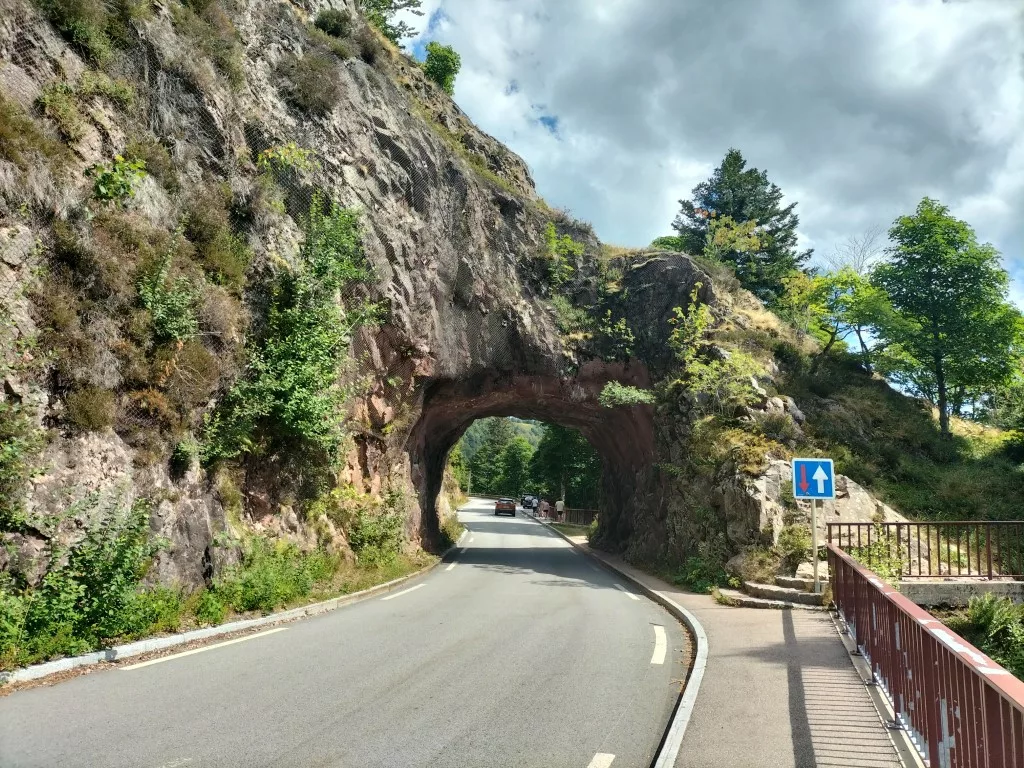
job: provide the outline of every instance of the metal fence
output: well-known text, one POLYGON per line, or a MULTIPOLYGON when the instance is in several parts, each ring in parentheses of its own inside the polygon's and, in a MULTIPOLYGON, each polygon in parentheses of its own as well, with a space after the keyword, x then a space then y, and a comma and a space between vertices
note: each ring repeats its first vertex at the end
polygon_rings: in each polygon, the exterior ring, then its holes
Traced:
POLYGON ((586 509, 571 509, 567 508, 565 511, 564 523, 586 527, 591 524, 598 514, 598 510, 586 509))
POLYGON ((873 568, 884 567, 902 578, 950 576, 979 577, 1021 577, 1024 573, 1024 522, 994 522, 954 521, 950 522, 862 523, 829 523, 828 528, 828 541, 854 556, 859 561, 873 568))
POLYGON ((950 630, 842 551, 834 542, 827 546, 834 600, 842 620, 872 669, 873 680, 888 698, 896 715, 896 726, 907 730, 930 768, 1024 768, 1024 683, 950 630))

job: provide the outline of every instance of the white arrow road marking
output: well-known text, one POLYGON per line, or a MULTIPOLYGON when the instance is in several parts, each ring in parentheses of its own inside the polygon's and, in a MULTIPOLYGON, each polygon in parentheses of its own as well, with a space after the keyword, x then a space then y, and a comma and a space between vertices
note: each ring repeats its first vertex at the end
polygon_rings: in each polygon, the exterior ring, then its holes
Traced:
POLYGON ((816 470, 812 476, 812 479, 817 482, 817 490, 819 494, 824 494, 825 488, 825 483, 828 478, 828 474, 823 470, 822 465, 818 464, 816 470))
POLYGON ((596 753, 587 768, 610 768, 615 757, 613 754, 601 753, 596 753))
POLYGON ((258 638, 286 630, 288 627, 280 627, 255 634, 242 637, 171 655, 121 667, 123 671, 132 670, 207 651, 225 646, 258 638))
POLYGON ((638 596, 637 596, 620 585, 616 583, 614 586, 621 591, 634 600, 639 600, 638 596))
POLYGON ((667 643, 666 634, 663 626, 657 625, 653 625, 655 636, 655 647, 650 663, 653 665, 662 665, 665 661, 667 650, 667 643))
POLYGON ((425 586, 426 584, 422 583, 407 589, 385 597, 381 598, 384 601, 393 599, 409 593, 425 586))

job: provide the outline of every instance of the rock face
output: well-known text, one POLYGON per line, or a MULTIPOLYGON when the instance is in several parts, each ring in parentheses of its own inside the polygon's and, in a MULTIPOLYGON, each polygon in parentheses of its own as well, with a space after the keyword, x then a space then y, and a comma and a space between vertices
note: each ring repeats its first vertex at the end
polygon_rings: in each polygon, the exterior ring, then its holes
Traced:
MULTIPOLYGON (((387 480, 413 491, 407 528, 410 541, 433 545, 438 534, 438 499, 447 452, 474 419, 495 414, 535 418, 579 428, 603 459, 602 543, 642 558, 664 555, 679 502, 657 465, 674 460, 673 425, 657 424, 650 405, 604 409, 597 398, 608 380, 646 388, 671 365, 669 320, 675 307, 687 308, 692 289, 718 312, 729 312, 724 292, 698 263, 680 254, 648 253, 609 262, 621 275, 616 311, 636 334, 628 361, 587 358, 560 333, 546 280, 537 278, 547 267, 544 231, 549 222, 585 246, 564 294, 581 305, 595 298, 594 264, 599 245, 589 227, 550 210, 537 196, 524 160, 481 131, 411 61, 373 42, 350 2, 281 4, 241 0, 231 16, 242 43, 243 84, 232 88, 175 25, 167 3, 131 27, 132 43, 117 61, 116 72, 136 85, 145 124, 170 151, 183 188, 211 178, 225 183, 235 200, 247 204, 260 195, 254 160, 261 151, 293 142, 313 152, 315 167, 291 173, 279 209, 241 225, 255 256, 249 275, 262 276, 294 261, 301 238, 298 221, 315 193, 364 210, 364 247, 376 278, 369 297, 384 304, 388 318, 379 328, 362 330, 352 344, 350 377, 363 383, 351 411, 352 446, 339 479, 376 494, 387 480), (362 35, 360 57, 329 58, 338 102, 323 114, 304 112, 287 101, 279 64, 329 54, 308 32, 309 15, 328 5, 351 12, 362 35)), ((317 540, 291 501, 276 491, 282 468, 268 460, 248 469, 235 501, 199 470, 172 478, 166 461, 109 429, 81 434, 61 421, 61 404, 40 380, 28 384, 17 374, 18 345, 38 333, 25 291, 54 238, 45 219, 16 223, 16 209, 30 192, 60 217, 88 196, 84 167, 125 152, 129 137, 105 105, 97 103, 71 160, 70 182, 58 187, 45 173, 18 188, 0 185, 0 296, 12 322, 4 337, 3 399, 38 403, 40 423, 58 424, 26 503, 33 518, 56 520, 70 503, 96 490, 154 499, 151 529, 172 543, 156 560, 156 579, 198 585, 233 556, 215 540, 230 528, 226 507, 237 504, 244 524, 311 545, 317 540)), ((64 77, 75 81, 87 66, 28 0, 0 0, 0 94, 29 111, 43 89, 64 77)), ((733 546, 749 543, 781 528, 780 488, 786 483, 784 467, 773 465, 756 481, 738 475, 694 492, 711 500, 733 546)), ((12 537, 1 565, 37 579, 46 537, 72 535, 73 520, 44 534, 12 537)), ((149 225, 169 232, 182 215, 179 203, 148 178, 131 206, 149 225)), ((839 516, 874 513, 874 501, 849 481, 839 516)), ((802 423, 803 415, 792 400, 771 399, 765 405, 802 423)), ((224 354, 236 354, 242 336, 232 327, 224 354)), ((20 170, 0 159, 0 180, 20 170)), ((332 530, 327 537, 346 550, 343 533, 332 530)), ((247 296, 248 307, 258 314, 259 295, 247 296)))

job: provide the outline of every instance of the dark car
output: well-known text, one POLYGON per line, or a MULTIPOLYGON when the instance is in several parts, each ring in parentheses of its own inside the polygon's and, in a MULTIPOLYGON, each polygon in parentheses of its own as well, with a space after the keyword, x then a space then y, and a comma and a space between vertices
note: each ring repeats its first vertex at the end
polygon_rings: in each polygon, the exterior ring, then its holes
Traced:
POLYGON ((495 503, 495 515, 508 514, 514 517, 516 514, 516 503, 514 499, 510 498, 499 498, 495 503))
POLYGON ((521 505, 526 509, 531 508, 534 496, 526 494, 521 497, 521 505))

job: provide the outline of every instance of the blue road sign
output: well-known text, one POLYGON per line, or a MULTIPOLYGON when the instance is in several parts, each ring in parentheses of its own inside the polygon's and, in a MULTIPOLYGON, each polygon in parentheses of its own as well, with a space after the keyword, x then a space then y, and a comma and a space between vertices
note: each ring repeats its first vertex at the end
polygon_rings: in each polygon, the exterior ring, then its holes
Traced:
POLYGON ((792 462, 793 472, 793 494, 796 499, 835 499, 834 467, 832 459, 810 458, 794 458, 792 462))

